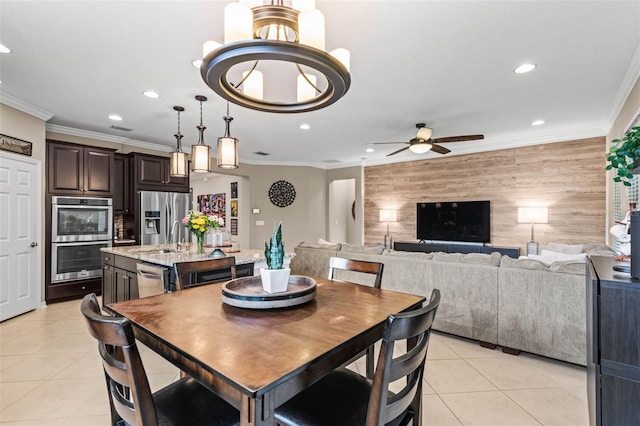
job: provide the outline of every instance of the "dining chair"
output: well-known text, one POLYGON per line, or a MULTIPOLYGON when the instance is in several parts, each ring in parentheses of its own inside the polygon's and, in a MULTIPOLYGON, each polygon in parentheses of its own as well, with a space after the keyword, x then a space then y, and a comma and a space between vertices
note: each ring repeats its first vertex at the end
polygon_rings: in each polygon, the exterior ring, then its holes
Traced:
MULTIPOLYGON (((375 274, 375 279, 373 285, 376 288, 381 288, 381 282, 384 265, 383 263, 367 261, 355 260, 337 257, 331 257, 330 260, 329 279, 336 279, 336 274, 337 270, 350 271, 367 274, 375 274)), ((366 361, 366 378, 373 379, 374 364, 374 346, 372 345, 363 351, 366 361)), ((359 358, 363 355, 361 354, 354 358, 354 360, 359 358)))
POLYGON ((174 267, 175 269, 176 280, 175 281, 176 291, 182 290, 194 286, 208 284, 225 281, 236 278, 236 265, 234 256, 228 256, 229 257, 207 259, 202 261, 182 262, 176 263, 174 267), (193 278, 195 274, 200 274, 203 281, 195 284, 193 278))
POLYGON ((98 349, 102 360, 108 392, 113 425, 121 425, 123 421, 130 425, 144 426, 167 425, 240 425, 240 412, 190 377, 181 379, 163 388, 152 394, 133 333, 133 327, 128 319, 102 315, 94 292, 85 296, 81 304, 81 311, 85 318, 90 333, 99 343, 98 349))
POLYGON ((332 257, 330 259, 329 275, 328 279, 337 279, 337 270, 351 271, 356 272, 375 275, 373 286, 380 289, 384 265, 383 263, 366 261, 347 259, 348 258, 332 257))
POLYGON ((387 318, 374 377, 372 381, 353 371, 343 368, 335 370, 276 409, 275 413, 276 421, 283 426, 305 425, 322 426, 355 426, 408 425, 411 421, 415 425, 421 426, 422 382, 431 329, 440 300, 440 291, 433 289, 428 305, 418 309, 391 315, 387 318), (407 340, 407 354, 395 354, 396 342, 401 340, 407 340), (389 390, 392 383, 395 391, 389 390), (397 390, 402 383, 402 389, 397 390))

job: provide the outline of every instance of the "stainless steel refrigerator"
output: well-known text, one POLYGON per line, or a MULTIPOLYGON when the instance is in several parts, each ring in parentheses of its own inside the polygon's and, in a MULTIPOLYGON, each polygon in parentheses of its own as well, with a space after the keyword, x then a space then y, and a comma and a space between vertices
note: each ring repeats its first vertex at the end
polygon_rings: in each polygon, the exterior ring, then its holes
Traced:
POLYGON ((147 191, 139 191, 138 196, 140 200, 140 230, 139 234, 142 245, 175 243, 185 241, 190 241, 191 235, 184 226, 181 221, 192 208, 192 199, 190 193, 155 192, 147 191))

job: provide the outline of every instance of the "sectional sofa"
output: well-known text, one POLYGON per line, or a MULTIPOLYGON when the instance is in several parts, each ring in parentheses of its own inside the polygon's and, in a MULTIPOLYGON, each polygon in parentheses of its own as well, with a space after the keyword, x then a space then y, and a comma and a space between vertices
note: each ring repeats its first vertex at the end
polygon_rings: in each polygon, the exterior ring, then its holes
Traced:
MULTIPOLYGON (((380 262, 384 264, 382 288, 428 296, 435 287, 441 291, 442 299, 433 329, 476 340, 486 347, 500 346, 507 352, 525 351, 581 365, 586 365, 586 306, 585 263, 578 260, 557 261, 547 265, 539 260, 511 258, 496 252, 490 254, 476 253, 428 253, 395 251, 382 248, 348 244, 314 244, 302 242, 295 249, 296 256, 291 261, 292 274, 315 276, 327 276, 330 257, 334 256, 360 260, 380 262)), ((372 284, 372 278, 355 272, 340 271, 336 278, 363 284, 372 284)), ((607 247, 599 245, 584 245, 584 253, 613 254, 607 247)))

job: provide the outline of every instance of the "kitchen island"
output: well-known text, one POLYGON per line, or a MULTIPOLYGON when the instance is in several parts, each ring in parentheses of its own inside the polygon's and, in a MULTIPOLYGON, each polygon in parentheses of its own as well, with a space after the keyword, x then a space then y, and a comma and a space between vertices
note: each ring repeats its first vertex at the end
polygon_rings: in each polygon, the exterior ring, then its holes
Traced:
MULTIPOLYGON (((184 262, 195 262, 209 259, 209 254, 215 249, 205 248, 205 254, 199 254, 194 251, 195 245, 192 245, 192 250, 177 250, 175 244, 169 245, 159 245, 127 246, 109 247, 101 249, 102 253, 102 290, 103 306, 111 303, 140 298, 138 282, 139 277, 149 276, 140 270, 145 266, 150 267, 157 271, 158 279, 162 281, 161 291, 167 292, 175 290, 175 277, 174 264, 184 262)), ((252 249, 234 250, 222 248, 227 256, 234 256, 236 260, 236 277, 251 276, 259 274, 260 268, 266 267, 266 260, 262 250, 252 249)), ((200 273, 195 282, 225 281, 231 278, 230 271, 211 271, 206 273, 200 273)), ((293 253, 286 253, 285 258, 285 267, 288 266, 293 253)))

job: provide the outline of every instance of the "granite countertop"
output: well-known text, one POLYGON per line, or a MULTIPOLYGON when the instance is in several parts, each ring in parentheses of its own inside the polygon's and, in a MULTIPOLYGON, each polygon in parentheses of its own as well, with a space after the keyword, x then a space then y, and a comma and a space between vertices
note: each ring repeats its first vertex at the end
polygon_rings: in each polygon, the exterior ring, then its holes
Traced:
MULTIPOLYGON (((175 250, 175 244, 170 245, 163 244, 159 245, 127 246, 108 247, 100 250, 104 252, 127 257, 147 262, 171 267, 176 263, 192 261, 197 261, 209 259, 208 255, 213 251, 213 248, 205 248, 205 254, 198 254, 193 251, 196 245, 192 245, 191 251, 181 251, 175 250), (168 249, 173 251, 166 253, 160 251, 168 249)), ((236 252, 231 252, 225 253, 229 256, 235 256, 237 264, 253 263, 266 261, 262 250, 254 249, 243 249, 236 252)), ((294 256, 294 253, 286 253, 284 258, 290 258, 294 256)))

